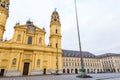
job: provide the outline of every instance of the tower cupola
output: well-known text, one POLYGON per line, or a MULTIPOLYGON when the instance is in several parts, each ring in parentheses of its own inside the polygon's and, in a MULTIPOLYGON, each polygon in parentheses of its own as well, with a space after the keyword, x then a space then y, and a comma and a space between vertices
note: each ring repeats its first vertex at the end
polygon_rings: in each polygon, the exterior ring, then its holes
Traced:
POLYGON ((58 14, 57 10, 56 12, 56 7, 55 10, 54 9, 53 14, 58 14))
POLYGON ((56 12, 56 7, 51 16, 51 25, 55 24, 59 25, 58 24, 60 25, 59 15, 57 11, 56 12))

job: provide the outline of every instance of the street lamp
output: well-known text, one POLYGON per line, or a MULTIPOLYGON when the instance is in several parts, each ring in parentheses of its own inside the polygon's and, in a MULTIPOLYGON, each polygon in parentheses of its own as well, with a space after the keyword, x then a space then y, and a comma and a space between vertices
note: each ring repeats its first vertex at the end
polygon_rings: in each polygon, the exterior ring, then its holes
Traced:
POLYGON ((56 55, 57 53, 56 58, 56 73, 57 75, 59 70, 58 69, 58 26, 56 26, 56 37, 57 35, 56 44, 56 55))
POLYGON ((81 75, 76 76, 82 78, 89 78, 87 77, 91 78, 91 76, 85 74, 84 64, 83 59, 83 57, 81 45, 80 34, 79 29, 78 16, 77 11, 76 0, 74 0, 75 6, 75 10, 76 18, 77 28, 78 36, 79 48, 79 52, 81 56, 81 75))

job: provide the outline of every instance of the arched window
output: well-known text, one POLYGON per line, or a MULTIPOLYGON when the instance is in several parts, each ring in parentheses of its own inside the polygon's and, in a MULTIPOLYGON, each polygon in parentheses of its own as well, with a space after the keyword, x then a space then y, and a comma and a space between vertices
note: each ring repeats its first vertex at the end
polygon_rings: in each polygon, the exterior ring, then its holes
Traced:
POLYGON ((21 40, 21 36, 20 33, 17 37, 17 41, 20 41, 21 40))
POLYGON ((37 65, 40 65, 40 59, 37 60, 37 65))
POLYGON ((54 16, 54 21, 57 21, 56 16, 54 16))
POLYGON ((16 65, 16 61, 17 61, 15 57, 12 61, 12 65, 16 65))
POLYGON ((28 38, 28 44, 32 44, 32 37, 30 35, 28 38))
POLYGON ((56 29, 56 35, 58 33, 58 29, 56 29))
POLYGON ((56 43, 56 48, 58 48, 58 43, 56 43))

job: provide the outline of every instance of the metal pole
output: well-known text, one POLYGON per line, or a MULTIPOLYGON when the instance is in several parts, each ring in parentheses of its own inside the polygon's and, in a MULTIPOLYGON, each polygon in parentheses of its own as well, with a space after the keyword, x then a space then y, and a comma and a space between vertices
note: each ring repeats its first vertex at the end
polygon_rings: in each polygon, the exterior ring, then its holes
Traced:
POLYGON ((56 25, 56 31, 57 29, 56 33, 57 37, 56 44, 56 54, 57 52, 56 61, 56 73, 58 73, 58 27, 56 25))
POLYGON ((75 6, 75 11, 76 17, 77 29, 78 35, 79 47, 81 58, 81 75, 84 76, 85 74, 84 64, 83 59, 82 51, 81 46, 80 34, 79 29, 78 16, 77 11, 76 0, 74 0, 75 6))

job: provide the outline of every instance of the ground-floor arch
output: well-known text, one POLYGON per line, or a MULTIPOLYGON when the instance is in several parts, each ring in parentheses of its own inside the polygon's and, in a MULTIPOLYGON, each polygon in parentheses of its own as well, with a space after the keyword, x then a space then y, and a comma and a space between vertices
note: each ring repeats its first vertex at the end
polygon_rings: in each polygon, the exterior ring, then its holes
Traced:
POLYGON ((71 69, 71 73, 73 73, 73 69, 71 69))
POLYGON ((88 74, 90 72, 88 68, 87 71, 88 74))
POLYGON ((1 69, 0 72, 0 76, 4 76, 5 69, 1 69))
POLYGON ((63 69, 63 73, 66 73, 65 69, 63 69))
POLYGON ((76 68, 75 70, 75 74, 78 74, 78 70, 76 68))
POLYGON ((70 72, 68 68, 67 71, 68 75, 70 72))

